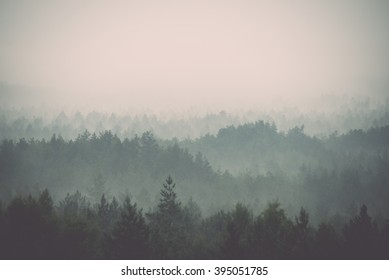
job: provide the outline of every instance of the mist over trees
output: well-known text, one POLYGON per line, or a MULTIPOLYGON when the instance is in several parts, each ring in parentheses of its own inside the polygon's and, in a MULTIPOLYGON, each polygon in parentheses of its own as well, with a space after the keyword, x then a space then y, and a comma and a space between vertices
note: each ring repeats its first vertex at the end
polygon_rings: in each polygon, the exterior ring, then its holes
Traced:
POLYGON ((372 127, 380 127, 389 124, 389 99, 382 98, 377 101, 368 97, 352 98, 343 98, 340 102, 338 96, 327 95, 322 97, 309 109, 302 109, 297 106, 290 105, 276 109, 263 108, 255 110, 241 111, 228 111, 222 110, 218 112, 213 111, 200 113, 195 110, 189 110, 179 113, 170 111, 157 113, 147 112, 103 112, 91 110, 60 109, 46 106, 25 106, 21 108, 16 106, 0 106, 0 140, 5 138, 17 140, 21 138, 49 139, 53 134, 60 135, 67 141, 75 138, 86 130, 96 134, 109 130, 120 138, 132 138, 149 130, 160 139, 168 140, 175 138, 180 140, 189 139, 194 139, 208 135, 217 135, 220 129, 233 125, 237 126, 262 120, 268 123, 275 123, 279 132, 286 133, 295 127, 304 126, 304 132, 310 136, 326 137, 335 132, 342 134, 352 129, 359 129, 366 130, 372 127))
POLYGON ((389 259, 389 67, 388 60, 389 38, 389 1, 308 1, 295 5, 281 1, 180 1, 118 1, 113 5, 108 1, 37 1, 0 1, 0 259, 389 259))
POLYGON ((86 194, 93 203, 97 202, 103 193, 109 197, 120 194, 133 195, 135 200, 145 208, 155 206, 158 200, 155 187, 167 174, 171 174, 181 186, 180 193, 185 200, 191 197, 198 200, 205 212, 215 211, 221 207, 230 207, 239 201, 251 204, 256 211, 262 210, 267 201, 277 198, 294 212, 301 206, 313 211, 313 216, 328 217, 338 212, 343 213, 347 212, 345 208, 355 204, 368 203, 373 213, 385 213, 387 209, 387 178, 389 131, 388 126, 366 130, 353 130, 346 134, 337 135, 333 134, 324 139, 308 136, 304 132, 302 127, 297 127, 286 133, 278 132, 275 125, 260 121, 235 127, 231 126, 220 130, 216 136, 207 135, 196 140, 173 141, 160 141, 149 131, 133 138, 121 140, 118 136, 109 131, 103 132, 98 135, 86 131, 73 140, 66 141, 60 136, 54 135, 48 140, 25 139, 13 140, 4 140, 1 145, 0 160, 1 165, 0 180, 2 187, 0 191, 4 201, 8 201, 18 194, 35 194, 45 188, 49 188, 55 200, 71 192, 78 190, 86 194))
MULTIPOLYGON (((62 112, 49 123, 40 118, 22 117, 23 113, 10 110, 11 114, 1 116, 0 173, 0 239, 5 243, 2 258, 119 259, 178 259, 263 258, 267 259, 332 258, 386 258, 389 206, 389 127, 387 110, 375 111, 363 124, 350 117, 350 130, 307 134, 305 124, 280 130, 277 123, 267 118, 250 120, 223 112, 203 117, 162 121, 154 117, 129 117, 97 113, 68 115, 62 112), (161 136, 155 131, 164 131, 161 136)), ((300 122, 309 121, 316 123, 306 115, 300 122)))
POLYGON ((388 234, 389 224, 379 228, 369 214, 366 206, 362 205, 359 212, 343 224, 342 231, 338 232, 331 223, 325 222, 316 227, 311 224, 309 214, 303 207, 294 218, 289 218, 278 201, 270 202, 260 214, 254 215, 250 208, 240 203, 228 211, 221 211, 204 218, 193 200, 183 205, 177 196, 173 179, 168 176, 160 193, 159 205, 145 214, 127 195, 120 205, 115 198, 108 202, 103 194, 100 202, 95 204, 88 203, 86 198, 78 192, 68 196, 55 206, 47 189, 43 191, 36 197, 15 197, 5 209, 1 208, 0 215, 0 259, 385 259, 389 257, 387 248, 389 244, 388 234))

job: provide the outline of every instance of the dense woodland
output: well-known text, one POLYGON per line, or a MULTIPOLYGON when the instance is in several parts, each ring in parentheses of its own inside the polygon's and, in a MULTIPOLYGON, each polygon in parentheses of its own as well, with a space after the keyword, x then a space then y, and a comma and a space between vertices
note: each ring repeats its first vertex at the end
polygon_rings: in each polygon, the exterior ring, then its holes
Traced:
MULTIPOLYGON (((115 5, 108 1, 47 0, 23 1, 0 0, 0 260, 65 259, 97 259, 101 260, 130 259, 213 259, 389 259, 389 0, 355 1, 256 1, 116 1, 115 5)), ((30 279, 35 271, 42 280, 45 274, 22 267, 30 279)), ((9 267, 9 278, 24 277, 9 267)), ((371 272, 382 271, 371 265, 371 272)))
POLYGON ((162 188, 158 205, 151 211, 145 213, 127 196, 120 205, 115 197, 109 201, 103 195, 99 203, 92 204, 78 192, 68 195, 55 207, 48 191, 44 190, 36 199, 31 196, 14 198, 7 207, 0 212, 0 259, 7 259, 385 259, 389 258, 389 224, 379 230, 376 223, 369 215, 366 206, 362 206, 359 213, 343 225, 342 233, 338 233, 331 223, 321 223, 315 228, 310 223, 309 214, 303 207, 294 219, 287 217, 285 211, 277 201, 269 203, 261 214, 255 216, 249 208, 239 203, 231 211, 220 211, 208 217, 203 217, 199 206, 192 200, 183 206, 175 191, 175 184, 169 175, 162 188))
MULTIPOLYGON (((304 125, 280 131, 274 122, 256 121, 222 127, 214 134, 206 134, 197 138, 160 138, 149 131, 127 138, 108 130, 97 133, 86 130, 73 139, 64 138, 59 133, 47 138, 14 138, 5 133, 0 148, 0 247, 0 257, 4 259, 52 259, 128 259, 214 259, 233 258, 237 259, 352 258, 388 258, 389 246, 389 125, 374 125, 367 129, 351 129, 344 133, 334 132, 325 136, 313 136, 306 133, 304 125)), ((14 123, 9 131, 14 131, 19 125, 14 123)), ((30 126, 30 132, 34 135, 34 126, 30 126)))

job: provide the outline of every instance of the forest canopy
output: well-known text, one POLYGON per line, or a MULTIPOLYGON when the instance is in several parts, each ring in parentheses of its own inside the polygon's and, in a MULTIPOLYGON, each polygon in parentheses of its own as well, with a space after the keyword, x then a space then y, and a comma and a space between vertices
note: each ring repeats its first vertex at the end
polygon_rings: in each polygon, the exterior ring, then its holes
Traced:
MULTIPOLYGON (((127 138, 106 129, 100 132, 84 131, 74 138, 65 138, 60 134, 54 134, 47 138, 23 138, 4 137, 0 145, 0 189, 2 234, 18 243, 19 249, 12 245, 2 258, 159 258, 163 259, 214 258, 383 258, 382 248, 387 248, 389 185, 389 125, 373 126, 366 129, 351 129, 343 133, 336 132, 323 136, 307 134, 303 125, 281 131, 274 122, 259 120, 242 124, 228 124, 213 134, 208 133, 196 138, 161 138, 148 131, 127 138), (49 246, 40 254, 33 253, 39 246, 49 246), (54 243, 67 248, 57 248, 54 243), (122 248, 134 248, 131 252, 122 248)), ((23 133, 30 135, 37 126, 29 125, 23 133)), ((15 122, 9 130, 20 129, 20 123, 15 122)))
POLYGON ((358 214, 343 225, 341 233, 337 231, 330 222, 322 222, 317 227, 311 226, 309 213, 302 207, 294 219, 288 217, 278 201, 270 202, 260 214, 256 215, 245 205, 238 203, 229 211, 221 211, 204 218, 199 207, 192 199, 183 205, 175 192, 176 185, 169 175, 160 192, 160 199, 157 206, 143 215, 142 209, 127 196, 121 204, 114 198, 110 201, 102 194, 100 201, 94 204, 78 192, 68 195, 56 206, 47 190, 42 191, 37 198, 31 196, 14 198, 5 209, 0 208, 0 259, 384 259, 388 258, 389 238, 389 223, 379 230, 375 220, 370 217, 366 206, 362 205, 358 214))

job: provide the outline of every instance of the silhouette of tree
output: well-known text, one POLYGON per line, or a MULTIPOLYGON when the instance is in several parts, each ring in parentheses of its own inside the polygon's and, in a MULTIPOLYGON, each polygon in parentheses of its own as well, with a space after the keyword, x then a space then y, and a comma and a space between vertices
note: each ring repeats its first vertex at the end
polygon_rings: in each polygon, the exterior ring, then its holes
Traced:
POLYGON ((170 174, 163 184, 163 187, 160 193, 161 195, 157 210, 147 215, 147 216, 150 221, 151 237, 152 247, 155 251, 154 252, 158 258, 167 259, 174 259, 181 258, 185 244, 184 224, 183 219, 183 213, 181 203, 177 200, 177 196, 175 192, 175 184, 170 174))
POLYGON ((78 191, 74 192, 76 193, 70 194, 68 193, 65 198, 61 201, 60 200, 59 205, 57 208, 58 212, 60 215, 69 216, 76 216, 83 213, 85 216, 90 209, 90 202, 78 191))
POLYGON ((57 227, 56 218, 53 211, 51 198, 46 189, 40 196, 37 202, 31 195, 26 198, 19 197, 12 200, 5 213, 4 218, 4 228, 3 237, 6 242, 3 245, 4 256, 9 259, 46 259, 55 258, 57 253, 57 227))
POLYGON ((226 257, 223 254, 222 249, 224 245, 227 238, 227 226, 230 219, 229 213, 225 213, 224 211, 220 211, 215 214, 205 219, 202 225, 202 231, 203 237, 206 243, 205 249, 203 252, 202 258, 207 259, 221 259, 226 257))
POLYGON ((109 204, 106 199, 104 193, 101 197, 100 203, 97 206, 97 215, 99 223, 100 228, 103 233, 103 234, 107 234, 110 228, 110 221, 109 204))
POLYGON ((85 196, 84 196, 78 191, 73 194, 68 194, 63 201, 60 201, 58 208, 57 207, 61 223, 60 245, 61 255, 63 259, 92 259, 99 258, 101 253, 99 246, 99 226, 94 212, 85 196))
POLYGON ((119 220, 114 227, 110 241, 110 249, 111 257, 115 259, 145 259, 149 257, 149 248, 148 239, 150 234, 141 210, 138 210, 136 204, 131 204, 130 198, 127 196, 122 206, 121 214, 119 220))
POLYGON ((294 227, 295 233, 295 248, 293 254, 295 258, 302 259, 309 259, 311 252, 312 241, 311 230, 309 226, 309 215, 307 211, 303 208, 301 208, 300 212, 298 217, 295 217, 295 223, 294 227))
POLYGON ((319 226, 315 236, 314 248, 313 253, 313 258, 318 259, 340 259, 340 241, 334 228, 331 224, 321 223, 319 226))
POLYGON ((268 204, 268 206, 265 210, 261 215, 257 223, 261 225, 261 240, 260 240, 262 252, 262 256, 267 259, 280 259, 291 258, 292 256, 293 241, 292 236, 293 223, 287 218, 284 210, 280 208, 280 203, 277 201, 268 204))
POLYGON ((363 258, 370 259, 374 256, 377 250, 378 232, 377 227, 368 214, 366 205, 363 205, 360 210, 360 214, 350 221, 344 228, 345 249, 346 257, 352 259, 359 259, 363 258))
POLYGON ((232 213, 230 213, 229 220, 227 226, 227 237, 225 240, 222 250, 224 257, 230 259, 247 259, 252 256, 251 247, 253 237, 252 236, 253 218, 252 214, 248 209, 248 208, 239 203, 238 203, 232 213))

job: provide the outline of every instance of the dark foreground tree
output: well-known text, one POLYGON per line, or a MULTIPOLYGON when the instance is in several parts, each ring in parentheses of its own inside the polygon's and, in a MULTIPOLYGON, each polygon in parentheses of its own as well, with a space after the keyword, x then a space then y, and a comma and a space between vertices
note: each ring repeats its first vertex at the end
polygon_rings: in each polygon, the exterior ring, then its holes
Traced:
POLYGON ((60 202, 57 208, 57 212, 60 219, 60 238, 59 242, 61 259, 95 259, 101 257, 99 238, 99 226, 96 220, 94 211, 86 198, 78 191, 72 194, 67 194, 64 200, 60 202))
POLYGON ((368 214, 366 205, 363 205, 360 210, 360 214, 353 219, 344 227, 345 251, 346 255, 344 256, 349 259, 359 259, 363 258, 368 259, 372 259, 377 253, 379 251, 377 246, 379 237, 377 227, 368 214))
POLYGON ((48 259, 57 258, 58 254, 58 225, 53 206, 53 202, 47 190, 40 194, 38 200, 30 196, 26 198, 19 197, 12 200, 3 217, 3 228, 0 229, 2 232, 2 246, 1 250, 4 257, 8 259, 48 259))
POLYGON ((163 182, 163 187, 160 193, 161 195, 160 201, 157 209, 153 212, 148 214, 147 216, 150 222, 151 238, 151 244, 153 249, 153 253, 156 258, 167 259, 177 259, 182 258, 185 251, 185 240, 183 214, 181 203, 177 200, 177 196, 175 190, 175 184, 169 175, 164 184, 163 182))
POLYGON ((122 206, 121 214, 119 220, 114 227, 112 234, 112 236, 108 242, 111 245, 109 246, 111 258, 116 259, 145 259, 149 257, 149 245, 148 241, 149 235, 149 230, 146 224, 141 210, 138 210, 136 204, 131 204, 130 198, 127 196, 122 206))
POLYGON ((293 223, 287 217, 284 210, 280 207, 280 203, 278 201, 267 204, 268 206, 258 218, 256 222, 257 233, 256 239, 258 251, 256 251, 258 258, 273 259, 288 259, 293 257, 293 249, 294 245, 293 238, 293 223))
POLYGON ((295 217, 294 230, 294 243, 295 245, 292 253, 293 253, 294 257, 300 259, 309 259, 311 256, 313 239, 312 235, 312 231, 309 224, 309 215, 307 211, 302 207, 299 213, 299 216, 295 217))
POLYGON ((235 208, 230 214, 227 226, 227 236, 224 242, 222 249, 222 253, 226 259, 248 259, 252 257, 253 225, 253 216, 247 207, 239 203, 238 203, 235 208))
POLYGON ((339 259, 340 257, 339 252, 340 254, 340 242, 334 227, 330 224, 325 223, 321 223, 318 228, 315 237, 313 253, 313 259, 339 259))
POLYGON ((92 207, 79 192, 68 196, 55 207, 48 191, 44 191, 36 198, 31 196, 14 198, 10 203, 0 209, 0 259, 186 259, 345 259, 387 259, 389 248, 389 222, 378 228, 368 214, 366 206, 362 206, 359 214, 344 226, 343 236, 339 236, 334 225, 328 222, 320 224, 317 229, 310 226, 308 213, 303 208, 293 222, 277 202, 270 203, 262 213, 255 218, 250 208, 238 203, 233 210, 228 212, 221 211, 202 220, 200 208, 191 200, 183 208, 177 199, 173 181, 170 177, 164 182, 159 205, 155 210, 147 215, 150 223, 147 224, 141 210, 127 198, 120 207, 114 198, 109 204, 103 195, 100 203, 92 207))

